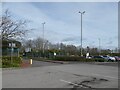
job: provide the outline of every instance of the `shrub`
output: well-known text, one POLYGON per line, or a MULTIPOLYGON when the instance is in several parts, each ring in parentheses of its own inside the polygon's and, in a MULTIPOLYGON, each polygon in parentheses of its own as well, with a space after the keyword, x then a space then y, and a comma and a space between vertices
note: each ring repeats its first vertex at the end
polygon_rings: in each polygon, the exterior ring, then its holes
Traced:
POLYGON ((105 59, 99 58, 95 59, 96 62, 105 62, 105 59))
POLYGON ((98 58, 98 59, 93 58, 89 59, 84 57, 76 56, 58 56, 54 57, 54 60, 65 61, 74 61, 87 62, 104 62, 106 60, 104 59, 99 58, 101 59, 98 58))
POLYGON ((19 67, 22 62, 21 57, 12 57, 12 58, 9 56, 3 56, 2 59, 2 66, 3 68, 12 67, 19 67))
POLYGON ((64 61, 74 61, 87 62, 93 62, 95 60, 89 59, 84 58, 86 57, 74 56, 57 56, 53 59, 55 60, 64 61))
POLYGON ((65 61, 77 61, 81 59, 79 57, 67 56, 57 56, 53 58, 55 59, 53 60, 65 61))

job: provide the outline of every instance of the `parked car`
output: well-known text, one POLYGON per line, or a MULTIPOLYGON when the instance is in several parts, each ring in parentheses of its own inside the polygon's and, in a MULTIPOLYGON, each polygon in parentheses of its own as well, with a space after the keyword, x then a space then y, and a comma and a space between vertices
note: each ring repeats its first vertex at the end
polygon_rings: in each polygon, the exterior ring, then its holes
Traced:
POLYGON ((94 56, 92 57, 97 59, 98 58, 105 59, 101 56, 94 56))
POLYGON ((115 56, 116 61, 120 61, 120 56, 115 56))
POLYGON ((105 62, 107 60, 105 59, 101 56, 93 56, 92 58, 96 60, 94 61, 101 62, 105 62))
POLYGON ((107 55, 103 55, 105 56, 101 56, 108 61, 114 61, 112 62, 116 61, 115 57, 114 57, 107 55))

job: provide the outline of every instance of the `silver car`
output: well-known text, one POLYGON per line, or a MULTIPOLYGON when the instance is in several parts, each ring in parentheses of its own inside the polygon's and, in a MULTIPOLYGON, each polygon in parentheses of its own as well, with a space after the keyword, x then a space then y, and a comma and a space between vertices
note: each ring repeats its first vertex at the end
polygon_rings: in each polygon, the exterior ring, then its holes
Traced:
POLYGON ((109 56, 110 55, 101 56, 107 60, 108 61, 116 61, 115 57, 109 56))

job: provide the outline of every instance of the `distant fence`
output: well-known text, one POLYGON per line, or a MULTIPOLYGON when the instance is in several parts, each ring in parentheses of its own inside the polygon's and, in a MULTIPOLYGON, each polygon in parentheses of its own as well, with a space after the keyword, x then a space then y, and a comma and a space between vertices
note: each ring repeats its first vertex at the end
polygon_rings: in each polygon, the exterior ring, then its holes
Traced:
POLYGON ((19 56, 19 49, 17 48, 13 48, 13 51, 12 48, 2 48, 1 53, 2 51, 2 56, 19 56))

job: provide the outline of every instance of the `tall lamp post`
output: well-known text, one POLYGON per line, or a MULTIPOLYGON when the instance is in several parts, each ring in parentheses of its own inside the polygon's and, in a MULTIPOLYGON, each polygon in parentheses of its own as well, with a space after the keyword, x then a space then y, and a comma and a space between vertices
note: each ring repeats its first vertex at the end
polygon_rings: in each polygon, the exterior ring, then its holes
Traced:
POLYGON ((45 45, 44 38, 44 28, 45 22, 42 23, 43 29, 43 58, 44 56, 44 43, 45 45))
POLYGON ((98 38, 99 42, 99 54, 101 53, 101 49, 100 46, 101 48, 100 44, 101 42, 100 38, 98 38))
POLYGON ((86 11, 80 12, 79 10, 79 12, 81 15, 81 56, 83 56, 82 49, 82 16, 85 12, 86 11))

